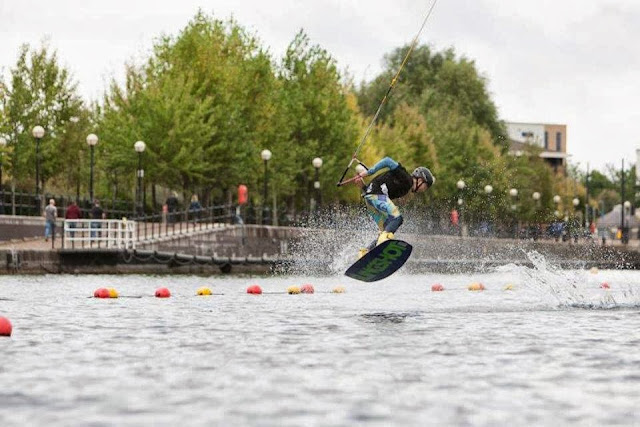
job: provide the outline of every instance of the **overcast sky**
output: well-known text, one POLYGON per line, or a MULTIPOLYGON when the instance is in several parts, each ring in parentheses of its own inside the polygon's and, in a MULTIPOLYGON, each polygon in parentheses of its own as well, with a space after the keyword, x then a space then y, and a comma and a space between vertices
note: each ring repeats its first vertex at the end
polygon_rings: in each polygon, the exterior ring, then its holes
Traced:
MULTIPOLYGON (((606 163, 635 162, 635 149, 640 147, 640 136, 635 126, 640 126, 640 0, 439 0, 419 42, 432 44, 437 50, 453 46, 458 53, 475 60, 478 70, 489 80, 489 88, 502 120, 567 124, 569 161, 602 169, 606 163)), ((200 8, 220 18, 234 16, 239 23, 254 32, 275 56, 280 56, 300 28, 335 57, 341 69, 348 69, 357 81, 373 78, 381 69, 383 54, 412 40, 433 0, 234 0, 54 0, 0 0, 0 66, 5 75, 17 59, 18 47, 25 42, 36 46, 45 38, 58 52, 61 62, 73 72, 83 96, 88 100, 98 99, 112 76, 122 81, 125 61, 147 57, 154 38, 163 33, 176 34, 200 8)))

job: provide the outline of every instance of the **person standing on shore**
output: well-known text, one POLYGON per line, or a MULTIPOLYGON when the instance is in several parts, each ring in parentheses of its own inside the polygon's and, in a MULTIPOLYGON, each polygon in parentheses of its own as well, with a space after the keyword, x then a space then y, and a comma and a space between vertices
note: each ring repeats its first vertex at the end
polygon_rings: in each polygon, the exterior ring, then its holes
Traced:
MULTIPOLYGON (((94 205, 91 211, 91 216, 93 220, 101 220, 106 218, 106 215, 100 205, 100 203, 98 200, 94 200, 94 205)), ((93 230, 101 228, 101 223, 98 221, 91 221, 91 238, 98 236, 98 232, 93 230)))
MULTIPOLYGON (((72 220, 76 220, 82 218, 82 214, 80 210, 75 201, 72 200, 66 211, 65 215, 65 219, 72 220)), ((76 228, 76 223, 72 221, 69 225, 69 228, 74 229, 76 228)), ((74 237, 74 231, 70 231, 70 237, 74 237)))
POLYGON ((55 238, 55 228, 56 224, 55 224, 57 216, 57 209, 55 205, 55 200, 50 198, 49 203, 45 209, 45 241, 48 241, 49 237, 52 236, 55 238))

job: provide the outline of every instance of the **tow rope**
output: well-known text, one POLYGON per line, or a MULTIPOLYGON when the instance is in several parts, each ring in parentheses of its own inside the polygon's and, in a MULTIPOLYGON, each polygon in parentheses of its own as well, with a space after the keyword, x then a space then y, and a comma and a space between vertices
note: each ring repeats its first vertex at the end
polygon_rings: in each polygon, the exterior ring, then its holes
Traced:
POLYGON ((400 74, 417 43, 417 41, 427 22, 438 0, 434 0, 425 17, 419 30, 413 40, 408 51, 395 75, 391 81, 390 85, 386 93, 380 103, 375 114, 369 124, 364 135, 361 139, 359 144, 354 152, 350 161, 337 184, 338 188, 339 187, 353 181, 356 177, 353 178, 346 181, 344 179, 349 169, 356 161, 366 169, 369 169, 356 158, 360 150, 367 138, 381 111, 397 81, 400 74))

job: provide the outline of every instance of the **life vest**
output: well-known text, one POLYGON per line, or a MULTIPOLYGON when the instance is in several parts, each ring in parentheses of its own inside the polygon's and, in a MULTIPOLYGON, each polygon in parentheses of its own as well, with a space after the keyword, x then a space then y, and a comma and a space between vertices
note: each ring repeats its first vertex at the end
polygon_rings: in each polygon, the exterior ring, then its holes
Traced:
POLYGON ((374 178, 365 189, 365 194, 382 194, 386 195, 391 199, 396 199, 404 196, 411 191, 413 184, 413 178, 400 163, 397 168, 393 170, 390 170, 374 178))

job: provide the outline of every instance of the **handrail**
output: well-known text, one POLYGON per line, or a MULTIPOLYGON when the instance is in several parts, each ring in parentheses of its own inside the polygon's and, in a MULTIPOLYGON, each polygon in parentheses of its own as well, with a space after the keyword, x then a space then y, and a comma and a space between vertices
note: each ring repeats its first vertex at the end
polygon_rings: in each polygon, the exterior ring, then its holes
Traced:
POLYGON ((76 248, 76 244, 83 248, 100 248, 135 249, 137 240, 136 233, 136 221, 131 221, 124 218, 120 220, 71 219, 64 220, 63 230, 62 247, 70 246, 72 248, 76 248))

